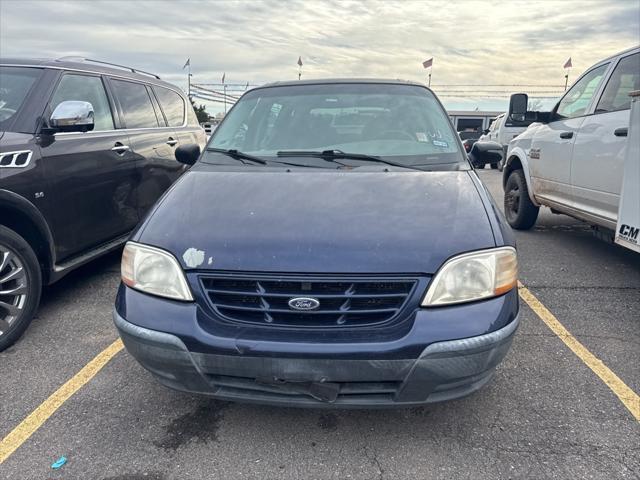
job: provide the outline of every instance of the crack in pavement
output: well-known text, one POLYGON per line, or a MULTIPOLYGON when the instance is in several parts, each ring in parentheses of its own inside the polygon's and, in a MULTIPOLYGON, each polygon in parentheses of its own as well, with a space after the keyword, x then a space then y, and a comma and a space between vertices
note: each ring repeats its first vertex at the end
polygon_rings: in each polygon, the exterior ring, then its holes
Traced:
POLYGON ((383 480, 384 474, 385 471, 380 462, 376 449, 370 445, 366 444, 364 446, 364 453, 366 458, 377 468, 378 472, 378 480, 383 480), (369 454, 369 449, 371 449, 371 454, 369 454))

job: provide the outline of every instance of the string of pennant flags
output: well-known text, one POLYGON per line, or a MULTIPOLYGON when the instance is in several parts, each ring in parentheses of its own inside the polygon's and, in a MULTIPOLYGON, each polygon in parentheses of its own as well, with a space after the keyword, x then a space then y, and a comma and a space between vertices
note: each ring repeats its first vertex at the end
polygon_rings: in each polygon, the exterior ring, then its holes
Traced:
MULTIPOLYGON (((432 73, 434 58, 432 57, 422 62, 423 69, 429 69, 428 75, 430 80, 432 73)), ((299 55, 297 62, 296 62, 299 68, 298 77, 301 78, 303 63, 302 57, 299 55)), ((563 68, 567 71, 572 68, 572 59, 570 56, 564 64, 563 68)), ((220 85, 232 85, 226 83, 226 72, 224 72, 221 78, 220 85)), ((183 70, 188 67, 190 68, 190 57, 183 66, 183 70)), ((248 81, 246 84, 232 84, 235 86, 244 85, 248 88, 250 85, 248 81)), ((475 85, 450 85, 453 86, 477 86, 475 85)), ((517 85, 494 85, 497 86, 519 86, 517 85)), ((522 86, 528 86, 527 84, 522 86)), ((557 85, 553 85, 554 87, 557 85)))
MULTIPOLYGON (((431 80, 433 65, 433 57, 432 57, 422 62, 423 69, 429 69, 428 78, 428 86, 431 87, 431 80)), ((566 90, 568 83, 568 79, 569 71, 572 67, 572 59, 570 56, 562 67, 565 69, 565 82, 564 89, 566 90)), ((518 86, 516 85, 503 85, 506 86, 518 86)), ((534 86, 544 86, 542 85, 531 85, 534 86)), ((478 85, 481 86, 490 86, 488 85, 478 85)), ((468 85, 471 86, 476 86, 474 85, 468 85)), ((549 87, 552 87, 550 84, 549 87)), ((558 87, 554 85, 554 87, 558 87)))
MULTIPOLYGON (((565 81, 563 85, 547 84, 549 85, 535 84, 440 84, 434 86, 438 91, 438 95, 442 97, 493 97, 498 98, 507 97, 513 92, 507 88, 540 88, 540 90, 529 90, 528 93, 534 94, 539 98, 550 98, 558 96, 561 88, 567 89, 568 84, 569 72, 572 67, 572 59, 570 56, 563 65, 565 81)), ((191 65, 189 57, 183 66, 183 70, 188 68, 189 89, 188 93, 190 97, 217 103, 224 103, 226 113, 227 105, 232 105, 241 97, 236 94, 242 94, 256 84, 244 83, 226 83, 226 72, 223 72, 220 83, 205 83, 191 84, 191 65), (216 87, 223 90, 216 90, 216 87)), ((422 67, 428 71, 427 84, 431 87, 434 57, 422 61, 422 67)), ((302 78, 303 61, 302 56, 299 56, 296 63, 298 67, 298 80, 302 78)))

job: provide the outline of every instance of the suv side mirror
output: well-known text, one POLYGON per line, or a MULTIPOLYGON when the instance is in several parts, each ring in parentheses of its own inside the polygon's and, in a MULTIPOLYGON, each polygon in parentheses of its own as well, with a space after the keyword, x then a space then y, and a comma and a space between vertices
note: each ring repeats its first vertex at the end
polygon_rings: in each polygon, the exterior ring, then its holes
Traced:
POLYGON ((177 161, 184 164, 189 165, 194 165, 198 159, 200 155, 200 149, 199 145, 195 144, 186 144, 178 147, 175 151, 175 156, 177 161))
POLYGON ((94 110, 91 103, 82 101, 63 101, 55 108, 49 120, 49 127, 55 131, 66 132, 84 132, 93 130, 94 126, 94 110))
POLYGON ((528 102, 528 95, 524 93, 518 93, 516 94, 512 94, 510 98, 508 115, 512 120, 517 121, 524 121, 526 117, 528 102))

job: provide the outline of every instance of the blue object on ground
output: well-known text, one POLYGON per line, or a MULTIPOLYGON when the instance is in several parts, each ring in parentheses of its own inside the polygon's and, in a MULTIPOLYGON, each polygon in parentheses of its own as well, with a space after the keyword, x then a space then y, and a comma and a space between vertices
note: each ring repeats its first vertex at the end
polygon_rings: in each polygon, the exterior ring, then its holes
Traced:
POLYGON ((61 456, 59 459, 54 462, 51 466, 52 469, 58 469, 62 467, 67 461, 66 457, 65 456, 61 456))

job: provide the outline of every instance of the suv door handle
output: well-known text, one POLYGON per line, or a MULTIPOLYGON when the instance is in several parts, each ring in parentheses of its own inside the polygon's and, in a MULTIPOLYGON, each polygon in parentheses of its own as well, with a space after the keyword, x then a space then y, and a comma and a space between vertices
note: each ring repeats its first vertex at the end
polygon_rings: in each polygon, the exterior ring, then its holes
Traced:
POLYGON ((619 128, 614 131, 614 135, 620 137, 626 137, 628 134, 628 128, 626 127, 622 127, 620 128, 619 128))
POLYGON ((560 138, 565 139, 569 139, 573 137, 573 131, 568 131, 570 132, 564 132, 560 133, 560 138))
POLYGON ((116 142, 114 146, 110 150, 115 152, 119 155, 123 155, 128 151, 130 150, 130 147, 121 143, 122 142, 116 142))
POLYGON ((171 137, 169 137, 168 141, 165 143, 170 146, 174 146, 179 142, 171 137))

